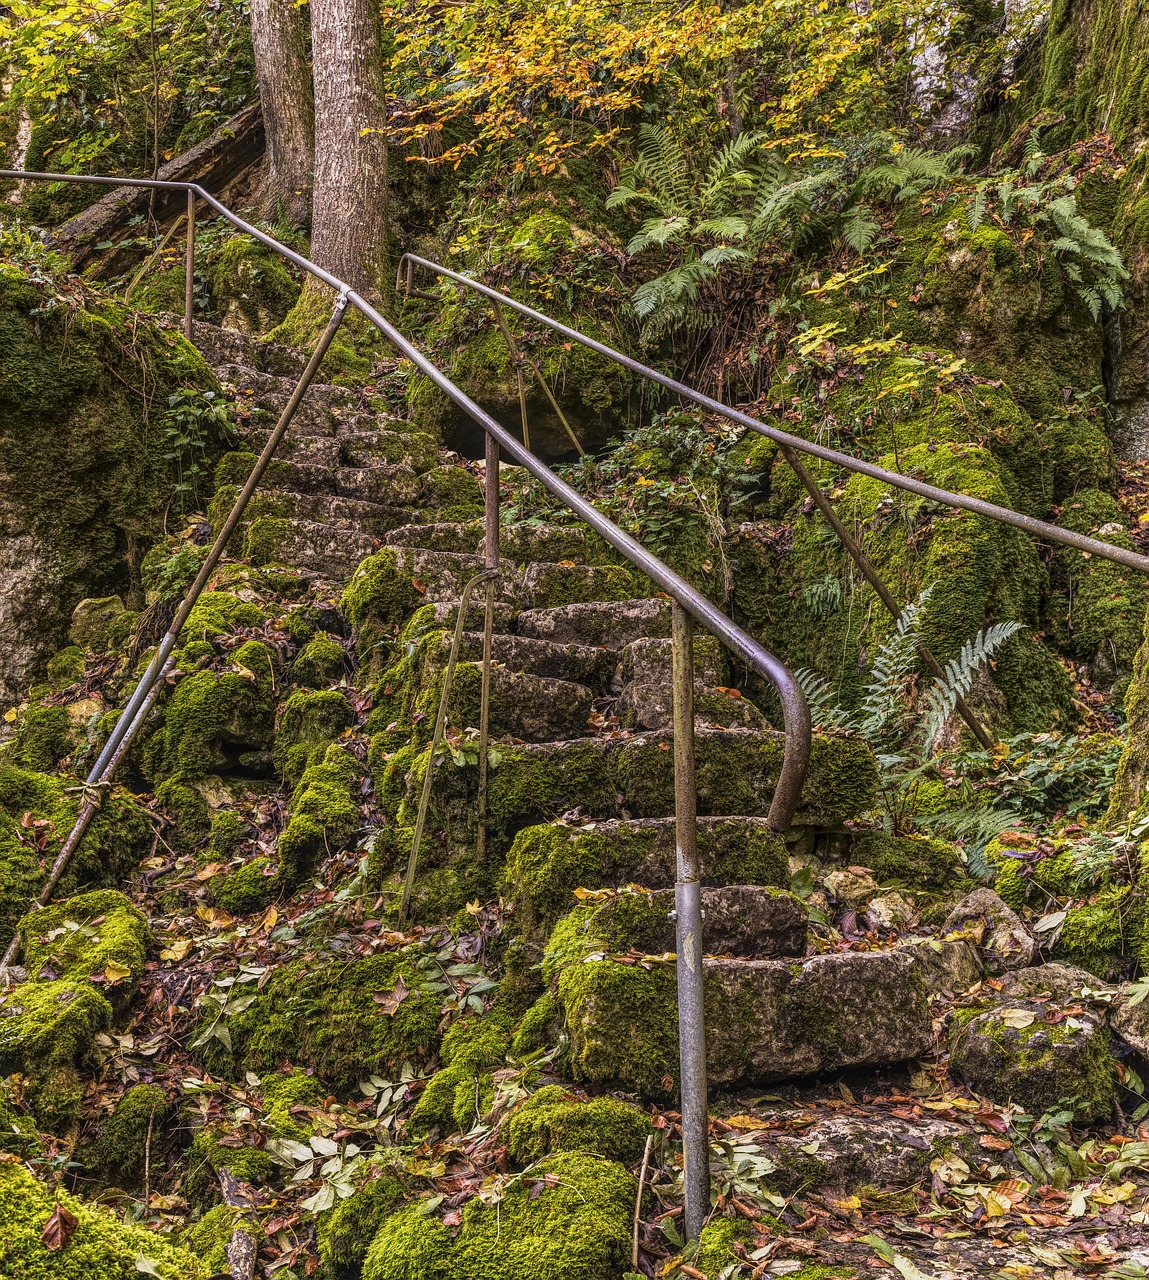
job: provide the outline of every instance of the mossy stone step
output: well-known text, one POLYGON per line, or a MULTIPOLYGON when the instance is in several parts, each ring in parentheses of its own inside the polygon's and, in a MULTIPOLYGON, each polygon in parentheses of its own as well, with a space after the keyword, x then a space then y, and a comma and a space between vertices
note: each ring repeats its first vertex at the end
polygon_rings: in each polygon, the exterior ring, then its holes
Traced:
POLYGON ((545 608, 532 608, 524 610, 517 619, 516 630, 519 635, 559 644, 578 643, 620 650, 633 641, 648 637, 669 637, 671 624, 670 601, 649 597, 617 603, 584 602, 545 608))
MULTIPOLYGON (((506 844, 522 827, 551 820, 562 813, 579 810, 589 818, 666 817, 674 812, 672 735, 663 731, 626 738, 604 738, 507 747, 489 781, 489 813, 495 841, 506 844)), ((782 733, 700 727, 695 736, 698 809, 703 816, 767 816, 784 753, 782 733)), ((869 746, 857 739, 816 733, 812 741, 810 765, 795 819, 797 825, 833 830, 872 807, 877 785, 877 766, 869 746)), ((411 822, 427 754, 409 746, 377 764, 380 802, 402 822, 411 822)), ((467 841, 474 824, 477 770, 439 771, 432 795, 433 823, 467 841)))
MULTIPOLYGON (((606 648, 575 644, 562 645, 517 635, 497 633, 492 636, 492 660, 510 671, 527 673, 535 676, 572 680, 604 696, 610 692, 618 662, 617 652, 606 648)), ((481 661, 483 649, 483 632, 466 630, 461 637, 460 658, 469 662, 481 661)), ((446 661, 451 641, 451 636, 444 636, 442 646, 442 661, 446 661)))
POLYGON ((623 566, 582 565, 566 561, 558 563, 541 562, 528 564, 523 579, 523 604, 526 609, 548 608, 581 603, 621 602, 649 596, 653 586, 644 575, 623 566))
MULTIPOLYGON (((421 432, 392 430, 382 426, 374 430, 350 432, 341 437, 344 462, 352 467, 372 467, 384 464, 405 464, 420 474, 442 463, 442 452, 433 437, 421 432)), ((377 417, 376 422, 389 422, 393 420, 377 417)))
POLYGON ((345 582, 350 579, 362 561, 373 553, 379 545, 379 538, 356 530, 302 519, 289 519, 262 515, 249 526, 243 556, 257 566, 277 564, 317 574, 336 582, 345 582))
POLYGON ((481 538, 482 521, 453 521, 406 525, 390 532, 386 540, 388 546, 471 555, 476 554, 477 539, 481 538))
MULTIPOLYGON (((535 562, 614 563, 619 560, 610 547, 591 532, 582 528, 550 525, 510 524, 500 530, 500 558, 519 565, 535 562)), ((405 545, 470 554, 484 555, 485 541, 483 520, 416 526, 398 531, 388 538, 388 545, 405 545)))
MULTIPOLYGON (((925 1055, 934 1043, 927 988, 914 957, 902 949, 881 951, 829 953, 798 961, 707 958, 704 962, 708 1078, 713 1087, 756 1086, 864 1066, 889 1066, 925 1055)), ((650 1097, 671 1094, 678 1070, 678 1037, 674 963, 647 968, 581 956, 561 969, 553 989, 571 1045, 570 1064, 576 1078, 597 1083, 616 1083, 650 1097)))
MULTIPOLYGON (((559 918, 575 905, 574 891, 580 887, 594 890, 636 883, 653 890, 671 889, 676 879, 675 819, 667 818, 590 822, 580 825, 561 821, 527 827, 517 834, 507 857, 500 887, 505 897, 514 900, 516 917, 525 931, 537 937, 548 932, 559 918)), ((787 888, 790 881, 785 843, 762 818, 731 816, 698 818, 697 835, 703 886, 710 887, 733 883, 787 888)))
MULTIPOLYGON (((374 412, 359 405, 358 398, 345 388, 312 383, 294 414, 288 430, 288 435, 337 435, 362 428, 374 421, 374 412)), ((234 389, 234 400, 241 410, 246 408, 252 415, 252 427, 270 429, 279 418, 290 397, 294 384, 293 380, 278 378, 238 366, 225 366, 216 371, 219 379, 234 389)))
MULTIPOLYGON (((327 492, 300 492, 289 489, 273 489, 255 492, 249 504, 243 524, 249 527, 261 518, 267 517, 292 522, 301 521, 328 525, 369 535, 379 544, 390 529, 410 518, 412 502, 416 500, 416 485, 412 474, 398 478, 393 506, 327 492)), ((225 488, 218 491, 210 509, 215 527, 234 500, 235 490, 225 488)))

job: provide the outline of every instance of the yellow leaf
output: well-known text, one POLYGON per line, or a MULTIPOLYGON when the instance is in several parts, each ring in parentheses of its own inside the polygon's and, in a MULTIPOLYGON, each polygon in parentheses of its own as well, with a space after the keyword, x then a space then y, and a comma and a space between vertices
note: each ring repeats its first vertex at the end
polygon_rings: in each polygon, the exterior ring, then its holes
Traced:
POLYGON ((181 961, 186 957, 192 946, 192 939, 179 939, 160 951, 160 959, 168 961, 181 961))
POLYGON ((17 711, 15 708, 11 708, 4 713, 4 720, 8 723, 13 723, 17 718, 17 711))
POLYGON ((105 978, 111 983, 115 984, 130 976, 131 972, 131 968, 113 960, 109 960, 105 966, 104 973, 105 978))
POLYGON ((765 1128, 765 1123, 761 1118, 746 1114, 741 1114, 730 1117, 723 1118, 723 1123, 733 1129, 744 1132, 759 1130, 765 1128))
POLYGON ((275 906, 271 904, 267 909, 260 923, 260 927, 263 931, 268 932, 274 927, 278 919, 278 912, 275 906))

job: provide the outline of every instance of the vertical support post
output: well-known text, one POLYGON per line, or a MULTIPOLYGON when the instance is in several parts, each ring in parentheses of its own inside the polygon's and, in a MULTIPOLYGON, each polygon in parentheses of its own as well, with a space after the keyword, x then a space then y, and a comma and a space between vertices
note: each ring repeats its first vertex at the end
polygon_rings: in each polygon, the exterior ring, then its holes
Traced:
POLYGON ((185 301, 184 334, 188 341, 192 341, 193 325, 193 291, 195 236, 195 214, 196 194, 190 188, 187 193, 187 221, 185 271, 185 301))
POLYGON ((672 654, 673 730, 677 875, 675 891, 676 948, 680 1055, 680 1084, 684 1153, 686 1237, 697 1240, 710 1209, 710 1180, 705 1023, 704 1008, 701 888, 697 846, 697 796, 695 779, 693 621, 676 600, 672 605, 672 654))
MULTIPOLYGON (((477 856, 481 862, 486 854, 488 781, 489 719, 494 613, 494 578, 486 583, 481 689, 476 849, 477 856)), ((484 549, 486 570, 498 570, 500 555, 499 476, 500 454, 498 442, 488 433, 485 443, 485 473, 484 480, 485 526, 484 549)))

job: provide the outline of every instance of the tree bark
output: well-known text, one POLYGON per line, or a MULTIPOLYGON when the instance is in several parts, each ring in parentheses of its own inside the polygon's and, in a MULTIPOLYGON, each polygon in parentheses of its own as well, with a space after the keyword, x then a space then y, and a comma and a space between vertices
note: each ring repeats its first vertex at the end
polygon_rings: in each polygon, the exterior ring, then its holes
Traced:
POLYGON ((388 221, 388 149, 385 135, 386 91, 378 0, 311 0, 313 78, 315 93, 315 146, 316 156, 311 249, 313 260, 369 297, 380 299, 386 286, 388 221))
POLYGON ((284 216, 297 225, 307 226, 310 220, 314 159, 314 102, 311 74, 307 60, 305 33, 300 9, 290 0, 251 0, 251 22, 253 46, 266 134, 267 171, 261 192, 262 213, 269 218, 284 216))

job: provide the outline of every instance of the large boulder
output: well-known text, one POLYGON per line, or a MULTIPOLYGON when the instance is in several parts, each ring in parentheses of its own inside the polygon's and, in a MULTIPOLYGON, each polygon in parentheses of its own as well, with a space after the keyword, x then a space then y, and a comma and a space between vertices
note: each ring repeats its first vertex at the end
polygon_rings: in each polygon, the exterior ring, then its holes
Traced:
POLYGON ((943 934, 968 933, 980 944, 987 967, 992 973, 1021 968, 1031 964, 1036 953, 1036 944, 1018 915, 1006 905, 998 895, 987 887, 974 891, 961 900, 949 914, 943 928, 943 934))

